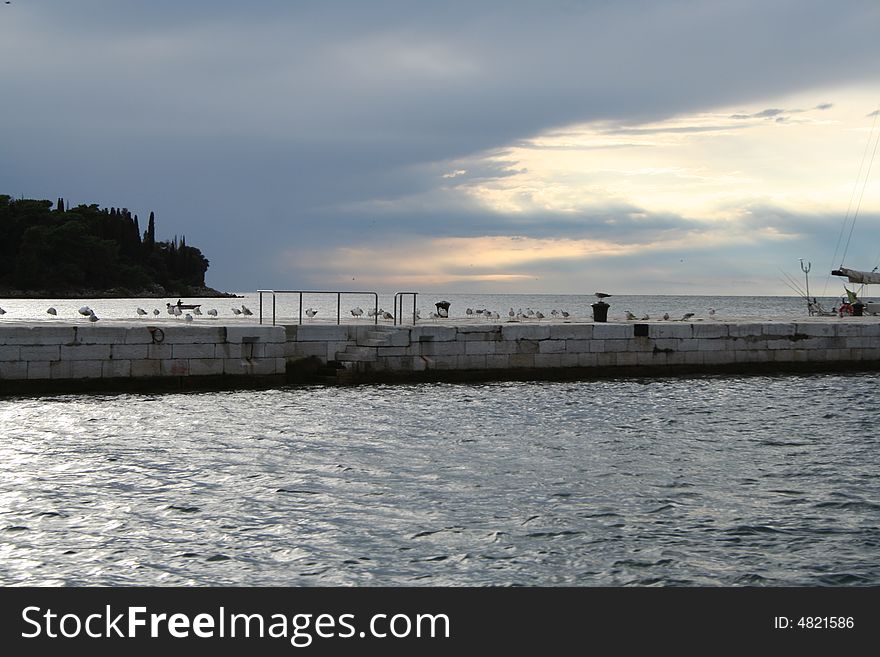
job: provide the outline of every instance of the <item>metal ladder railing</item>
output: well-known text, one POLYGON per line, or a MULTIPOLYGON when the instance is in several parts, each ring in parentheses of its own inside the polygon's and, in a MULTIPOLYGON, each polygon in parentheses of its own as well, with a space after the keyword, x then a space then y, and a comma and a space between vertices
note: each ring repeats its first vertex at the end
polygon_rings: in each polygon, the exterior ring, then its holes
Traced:
POLYGON ((272 325, 276 325, 276 295, 287 294, 297 294, 299 298, 298 324, 303 324, 302 316, 303 312, 302 301, 304 294, 317 295, 336 295, 337 299, 337 325, 341 324, 341 295, 368 295, 373 297, 374 301, 374 323, 378 325, 378 293, 374 292, 352 291, 321 291, 299 290, 257 290, 259 297, 259 318, 260 324, 263 324, 263 294, 270 294, 272 301, 272 325))
POLYGON ((394 325, 403 324, 403 305, 404 297, 411 295, 413 300, 413 312, 412 319, 414 326, 418 320, 417 301, 418 292, 397 292, 394 296, 394 325), (399 312, 398 309, 398 298, 399 300, 399 312))

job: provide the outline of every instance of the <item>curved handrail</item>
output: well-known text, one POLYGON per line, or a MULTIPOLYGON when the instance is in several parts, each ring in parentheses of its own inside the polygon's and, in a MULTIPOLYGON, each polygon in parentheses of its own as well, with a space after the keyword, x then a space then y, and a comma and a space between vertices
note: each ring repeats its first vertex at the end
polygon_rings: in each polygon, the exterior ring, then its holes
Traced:
POLYGON ((397 292, 394 296, 394 325, 403 324, 403 297, 411 294, 413 298, 413 325, 415 325, 418 319, 417 308, 417 300, 418 292, 397 292), (400 306, 398 312, 398 297, 400 300, 400 306))
POLYGON ((261 325, 263 322, 263 294, 272 294, 272 325, 276 325, 276 295, 283 294, 299 294, 299 311, 298 324, 302 324, 302 298, 304 294, 335 294, 337 298, 337 325, 341 324, 341 297, 343 294, 348 295, 371 295, 374 299, 374 323, 378 324, 378 293, 374 292, 358 291, 326 291, 304 290, 285 290, 263 289, 256 291, 259 295, 259 320, 261 325))

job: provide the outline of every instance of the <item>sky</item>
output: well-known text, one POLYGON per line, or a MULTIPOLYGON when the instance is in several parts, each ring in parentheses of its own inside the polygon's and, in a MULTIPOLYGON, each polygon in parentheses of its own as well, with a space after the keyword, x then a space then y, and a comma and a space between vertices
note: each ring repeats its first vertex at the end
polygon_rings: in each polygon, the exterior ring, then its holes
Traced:
POLYGON ((225 292, 273 289, 590 294, 599 288, 617 294, 793 295, 785 276, 802 280, 799 257, 812 264, 811 286, 838 296, 843 284, 827 272, 840 264, 860 270, 880 265, 880 170, 868 171, 880 129, 879 2, 865 1, 758 0, 394 2, 167 0, 14 0, 0 6, 0 194, 127 208, 142 218, 155 211, 158 239, 182 235, 211 261, 206 283, 225 292))

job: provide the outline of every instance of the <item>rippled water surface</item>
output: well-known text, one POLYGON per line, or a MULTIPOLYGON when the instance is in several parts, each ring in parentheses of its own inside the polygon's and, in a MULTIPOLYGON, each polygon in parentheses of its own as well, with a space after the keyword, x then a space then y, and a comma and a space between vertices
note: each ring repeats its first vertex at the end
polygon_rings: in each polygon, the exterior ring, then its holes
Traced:
POLYGON ((877 373, 846 376, 712 377, 679 379, 285 388, 276 390, 185 394, 0 398, 0 583, 7 585, 704 585, 880 585, 880 507, 877 373))

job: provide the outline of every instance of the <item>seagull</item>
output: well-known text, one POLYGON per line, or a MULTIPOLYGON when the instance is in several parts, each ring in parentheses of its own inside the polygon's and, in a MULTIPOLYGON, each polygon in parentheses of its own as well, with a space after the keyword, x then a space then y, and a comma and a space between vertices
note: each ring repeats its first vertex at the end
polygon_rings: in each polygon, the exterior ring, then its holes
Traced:
POLYGON ((153 311, 152 311, 154 316, 158 316, 160 313, 159 309, 155 309, 154 307, 153 311))
POLYGON ((53 307, 49 307, 46 312, 51 315, 56 316, 57 314, 57 310, 53 307))
POLYGON ((570 317, 570 313, 566 311, 561 311, 561 313, 562 317, 567 319, 568 318, 570 317))
POLYGON ((89 316, 93 313, 92 312, 91 308, 88 306, 83 306, 78 309, 78 313, 84 316, 89 316))
POLYGON ((716 313, 716 311, 714 308, 710 307, 708 311, 709 316, 712 318, 714 318, 716 313))
POLYGON ((668 313, 664 313, 663 318, 665 320, 669 320, 670 318, 669 314, 668 313))
POLYGON ((545 315, 539 311, 537 312, 536 312, 534 316, 539 320, 545 318, 545 315))
POLYGON ((139 307, 136 310, 137 314, 140 316, 142 316, 147 315, 147 311, 139 307))
POLYGON ((209 309, 207 312, 208 315, 212 317, 217 317, 218 313, 219 312, 215 309, 209 309))
POLYGON ((232 312, 237 316, 242 314, 242 310, 241 309, 232 307, 234 308, 231 308, 232 312))
POLYGON ((516 314, 511 306, 508 312, 508 314, 509 318, 513 319, 514 318, 516 314))
POLYGON ((244 305, 241 306, 241 311, 245 316, 249 316, 253 315, 253 312, 244 305))
POLYGON ((600 300, 611 296, 613 295, 601 292, 595 292, 594 295, 600 300))
POLYGON ((694 313, 687 313, 685 314, 684 314, 680 321, 685 321, 689 319, 694 316, 694 313))
POLYGON ((383 313, 382 318, 386 320, 390 320, 394 319, 394 316, 390 313, 386 311, 383 313))
POLYGON ((1 306, 0 309, 0 316, 1 316, 7 313, 6 312, 1 306))
POLYGON ((166 303, 166 309, 168 314, 173 316, 174 314, 174 310, 171 304, 170 303, 166 303))
POLYGON ((194 307, 193 313, 194 315, 198 315, 198 316, 202 315, 200 308, 196 307, 195 309, 194 307))
POLYGON ((193 316, 189 313, 188 312, 185 316, 185 321, 188 322, 192 322, 193 320, 193 316))
POLYGON ((318 312, 318 311, 310 307, 310 308, 306 309, 305 313, 310 319, 314 317, 318 312))
POLYGON ((631 321, 636 319, 636 317, 632 312, 627 310, 625 313, 626 315, 626 319, 631 321))
POLYGON ((89 322, 95 322, 99 321, 99 319, 95 314, 94 312, 91 312, 88 318, 89 322))
POLYGON ((650 319, 649 315, 646 313, 641 319, 641 321, 646 321, 650 319))
POLYGON ((352 315, 356 318, 360 318, 363 314, 364 312, 360 307, 356 307, 350 310, 350 311, 352 315))
MULTIPOLYGON (((471 318, 474 313, 474 310, 471 308, 467 308, 465 312, 469 319, 470 318, 471 318)), ((479 313, 482 312, 478 310, 477 312, 479 313)))

